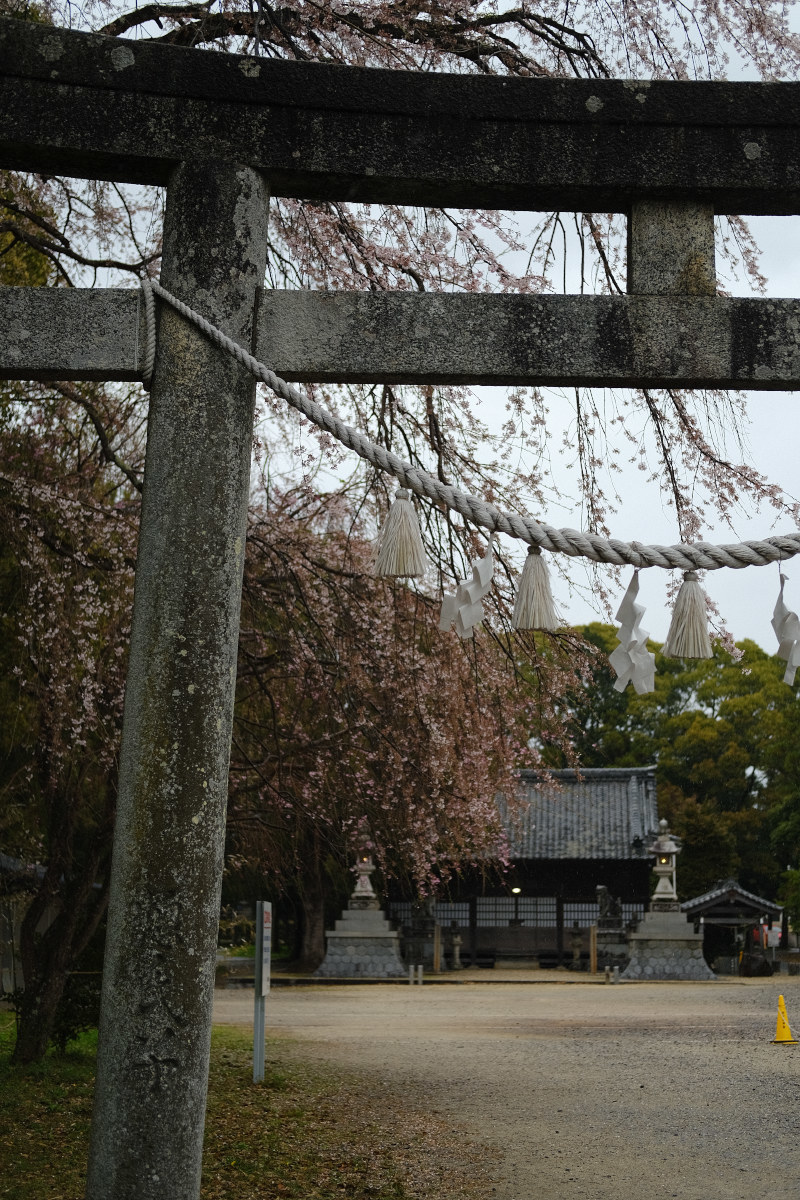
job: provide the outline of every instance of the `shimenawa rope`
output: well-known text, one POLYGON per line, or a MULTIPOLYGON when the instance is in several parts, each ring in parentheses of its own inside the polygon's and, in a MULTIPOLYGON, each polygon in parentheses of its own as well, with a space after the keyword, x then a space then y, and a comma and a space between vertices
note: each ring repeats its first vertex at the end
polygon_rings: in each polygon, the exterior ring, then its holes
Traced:
POLYGON ((153 293, 161 298, 275 392, 309 420, 377 468, 389 474, 415 494, 456 511, 471 522, 494 533, 501 533, 552 552, 609 564, 684 570, 732 568, 737 569, 787 560, 800 552, 800 532, 740 543, 717 545, 703 542, 667 545, 625 542, 567 528, 558 529, 517 514, 503 512, 481 500, 444 483, 378 445, 284 381, 196 311, 171 294, 155 280, 142 279, 146 321, 146 349, 143 376, 146 388, 150 385, 155 357, 156 343, 153 293))

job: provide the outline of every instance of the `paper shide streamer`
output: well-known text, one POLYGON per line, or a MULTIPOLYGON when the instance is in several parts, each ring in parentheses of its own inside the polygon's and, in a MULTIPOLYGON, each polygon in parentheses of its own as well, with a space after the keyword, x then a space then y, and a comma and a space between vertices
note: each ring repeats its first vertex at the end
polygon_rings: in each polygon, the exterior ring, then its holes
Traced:
POLYGON ((494 564, 491 539, 486 555, 473 565, 472 578, 458 582, 455 594, 444 594, 439 625, 443 631, 449 631, 453 627, 460 638, 466 638, 472 635, 474 628, 483 620, 484 612, 482 601, 491 588, 494 564))
POLYGON ((617 612, 615 619, 621 623, 617 635, 619 644, 609 657, 609 661, 617 676, 614 687, 622 693, 630 682, 638 694, 653 692, 655 687, 655 655, 647 649, 648 632, 642 629, 640 623, 646 609, 635 601, 639 590, 639 573, 637 569, 634 574, 617 612))
POLYGON ((790 686, 794 684, 796 671, 800 663, 800 621, 797 614, 788 609, 784 599, 784 588, 788 578, 781 573, 779 597, 776 603, 771 623, 779 642, 778 656, 787 663, 783 681, 790 686))

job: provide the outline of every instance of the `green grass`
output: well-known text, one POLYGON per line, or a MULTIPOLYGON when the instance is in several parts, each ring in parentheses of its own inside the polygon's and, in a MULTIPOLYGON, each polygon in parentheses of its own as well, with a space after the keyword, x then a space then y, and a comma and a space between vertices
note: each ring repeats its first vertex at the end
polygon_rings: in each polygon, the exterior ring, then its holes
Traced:
POLYGON ((266 1065, 264 1085, 252 1084, 252 1036, 249 1031, 225 1026, 214 1029, 203 1174, 203 1200, 270 1200, 274 1197, 319 1200, 342 1196, 392 1200, 409 1196, 396 1166, 378 1144, 375 1133, 347 1115, 352 1108, 363 1108, 365 1097, 359 1102, 334 1074, 294 1062, 273 1066, 277 1048, 268 1042, 266 1055, 274 1060, 266 1065))
POLYGON ((63 1057, 49 1053, 42 1062, 23 1068, 11 1066, 9 1061, 15 1038, 13 1014, 0 1013, 0 1196, 23 1200, 82 1200, 94 1079, 96 1032, 83 1034, 63 1057))
MULTIPOLYGON (((415 1200, 423 1197, 484 1196, 492 1190, 474 1162, 459 1170, 463 1139, 436 1117, 405 1108, 375 1083, 298 1060, 296 1046, 268 1041, 266 1079, 260 1086, 252 1083, 252 1035, 247 1028, 218 1027, 214 1030, 203 1170, 203 1200, 328 1200, 415 1200)), ((14 1040, 13 1016, 0 1012, 0 1196, 21 1200, 83 1200, 93 1088, 96 1034, 84 1034, 63 1057, 50 1053, 40 1064, 14 1068, 9 1060, 14 1040)))

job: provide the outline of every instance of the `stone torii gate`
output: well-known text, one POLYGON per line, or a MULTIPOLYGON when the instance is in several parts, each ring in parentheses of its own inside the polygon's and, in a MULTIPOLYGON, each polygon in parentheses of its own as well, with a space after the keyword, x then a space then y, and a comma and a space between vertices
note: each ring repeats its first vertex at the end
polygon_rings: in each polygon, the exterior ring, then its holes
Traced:
MULTIPOLYGON (((800 303, 795 300, 724 299, 715 295, 713 215, 800 213, 800 84, 528 80, 409 73, 257 59, 77 33, 2 18, 0 25, 0 166, 13 169, 167 186, 162 283, 287 379, 297 381, 794 388, 800 385, 800 303), (537 210, 603 210, 629 214, 628 295, 538 296, 281 292, 263 290, 269 196, 537 210)), ((169 309, 160 307, 125 710, 88 1196, 93 1200, 194 1200, 199 1188, 255 387, 247 372, 169 309)), ((0 289, 0 378, 141 380, 145 333, 140 298, 134 290, 0 289)))

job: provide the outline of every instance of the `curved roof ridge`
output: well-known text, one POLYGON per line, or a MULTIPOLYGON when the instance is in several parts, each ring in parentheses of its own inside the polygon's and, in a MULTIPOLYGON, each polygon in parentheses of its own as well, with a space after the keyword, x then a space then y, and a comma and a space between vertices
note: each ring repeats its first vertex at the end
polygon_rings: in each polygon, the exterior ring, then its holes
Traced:
POLYGON ((531 779, 551 778, 580 781, 585 778, 593 778, 598 779, 616 777, 630 778, 638 775, 655 773, 658 765, 654 763, 641 766, 631 767, 592 767, 551 769, 543 768, 524 768, 519 771, 520 777, 526 780, 531 779))
POLYGON ((775 902, 759 896, 747 890, 734 877, 717 882, 713 887, 703 894, 684 901, 681 905, 681 910, 688 913, 695 909, 721 899, 731 892, 735 892, 738 897, 752 904, 754 908, 779 914, 783 911, 781 906, 775 902))

